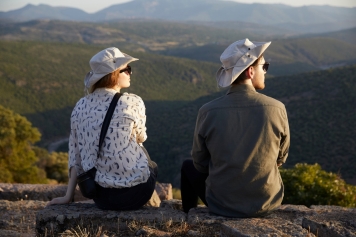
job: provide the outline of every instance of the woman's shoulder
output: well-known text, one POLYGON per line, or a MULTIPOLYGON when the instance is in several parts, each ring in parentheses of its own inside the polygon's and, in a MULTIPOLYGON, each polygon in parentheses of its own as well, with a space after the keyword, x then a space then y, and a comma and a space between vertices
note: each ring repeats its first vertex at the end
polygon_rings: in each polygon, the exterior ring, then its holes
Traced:
POLYGON ((81 97, 83 98, 79 99, 75 105, 73 110, 76 110, 81 108, 85 103, 85 97, 81 97))
POLYGON ((143 105, 144 103, 141 97, 135 94, 125 92, 125 93, 122 94, 121 99, 123 101, 129 104, 141 104, 143 105))
POLYGON ((80 99, 79 99, 74 107, 72 111, 71 116, 72 119, 76 117, 80 112, 81 111, 85 109, 85 102, 86 98, 84 97, 80 99))

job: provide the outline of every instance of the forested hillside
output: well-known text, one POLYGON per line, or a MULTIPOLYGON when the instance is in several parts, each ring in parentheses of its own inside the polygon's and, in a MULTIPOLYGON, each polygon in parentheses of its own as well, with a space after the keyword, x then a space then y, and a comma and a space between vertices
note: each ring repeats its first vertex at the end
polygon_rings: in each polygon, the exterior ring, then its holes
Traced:
MULTIPOLYGON (((88 61, 93 55, 104 47, 79 44, 47 43, 31 42, 4 42, 0 43, 0 104, 25 116, 32 122, 34 126, 39 128, 43 136, 41 142, 42 146, 53 139, 68 135, 70 113, 78 99, 84 96, 84 85, 83 80, 85 75, 90 69, 88 61)), ((219 65, 215 64, 144 53, 137 53, 126 52, 141 59, 132 64, 133 72, 131 79, 131 88, 125 91, 137 93, 146 101, 170 101, 174 104, 186 103, 199 97, 218 91, 215 81, 211 79, 219 65)), ((160 110, 155 105, 148 110, 160 110)))
MULTIPOLYGON (((356 107, 356 66, 347 67, 292 76, 267 79, 265 89, 259 92, 280 100, 286 105, 291 131, 291 142, 290 153, 285 167, 290 167, 297 163, 305 162, 310 164, 319 163, 323 169, 337 173, 347 181, 356 184, 356 107)), ((190 153, 196 117, 198 110, 202 105, 215 98, 224 94, 223 91, 208 96, 202 97, 178 109, 168 111, 158 116, 154 114, 149 116, 156 122, 148 124, 150 130, 160 131, 146 143, 151 152, 156 154, 169 169, 162 171, 169 181, 174 180, 172 174, 179 174, 179 164, 185 159, 190 158, 190 153), (164 126, 165 130, 159 130, 159 126, 164 126)))
MULTIPOLYGON (((271 67, 269 74, 276 76, 287 75, 292 75, 304 72, 312 71, 356 63, 356 45, 337 38, 342 33, 335 33, 335 36, 328 35, 328 37, 314 36, 304 37, 289 39, 278 39, 273 41, 265 55, 266 60, 271 63, 271 67)), ((220 63, 219 59, 221 54, 228 45, 222 44, 207 44, 209 45, 187 47, 187 48, 170 49, 160 52, 162 54, 185 58, 195 59, 196 60, 220 63)), ((345 35, 356 36, 356 28, 351 31, 345 32, 345 35)))
MULTIPOLYGON (((356 67, 352 66, 289 76, 270 78, 266 80, 267 88, 261 92, 281 100, 285 103, 288 111, 292 136, 290 156, 286 165, 291 166, 298 162, 320 163, 325 170, 338 172, 348 181, 356 176, 355 168, 356 100, 356 67)), ((69 133, 69 119, 71 111, 78 99, 84 95, 83 79, 89 68, 88 61, 93 54, 103 49, 104 45, 73 44, 53 42, 0 41, 0 104, 27 117, 42 134, 42 139, 38 145, 43 146, 54 140, 67 137, 69 133)), ((138 94, 144 99, 147 109, 148 140, 145 144, 152 157, 162 168, 160 172, 160 181, 175 183, 181 161, 189 157, 196 115, 200 106, 223 93, 217 88, 214 75, 220 64, 160 55, 154 53, 126 51, 141 60, 133 64, 132 87, 127 91, 138 94)), ((308 59, 312 61, 313 55, 316 61, 329 62, 329 56, 322 56, 329 51, 341 52, 339 46, 332 47, 335 43, 330 43, 326 50, 307 40, 292 40, 284 44, 295 50, 300 45, 311 48, 309 52, 296 51, 290 55, 305 55, 310 52, 308 59)), ((353 48, 347 45, 351 53, 342 50, 344 56, 351 55, 353 48)), ((271 71, 276 66, 272 60, 271 71)), ((337 60, 342 61, 342 57, 334 56, 337 60)), ((116 46, 121 47, 119 42, 116 46)))

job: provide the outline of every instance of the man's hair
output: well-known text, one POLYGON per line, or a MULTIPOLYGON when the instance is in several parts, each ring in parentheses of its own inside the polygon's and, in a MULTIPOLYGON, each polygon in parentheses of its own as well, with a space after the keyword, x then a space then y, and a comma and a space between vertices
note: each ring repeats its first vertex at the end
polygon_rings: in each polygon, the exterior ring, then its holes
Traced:
POLYGON ((113 72, 108 74, 103 77, 98 81, 91 87, 89 92, 91 93, 95 91, 96 89, 101 88, 112 88, 116 85, 118 84, 118 79, 120 72, 120 70, 117 70, 113 72))
POLYGON ((242 81, 246 79, 247 79, 246 74, 245 72, 251 67, 256 67, 261 60, 263 56, 263 54, 257 59, 242 72, 235 80, 232 84, 233 85, 238 84, 242 81))

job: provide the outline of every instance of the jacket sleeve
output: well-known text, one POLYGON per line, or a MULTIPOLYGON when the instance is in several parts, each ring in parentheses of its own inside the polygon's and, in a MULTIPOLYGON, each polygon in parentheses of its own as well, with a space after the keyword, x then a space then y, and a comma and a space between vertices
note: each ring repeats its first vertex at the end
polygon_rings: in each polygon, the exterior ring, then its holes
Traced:
POLYGON ((211 157, 205 142, 204 127, 205 116, 201 116, 201 115, 200 111, 199 111, 196 123, 193 141, 193 145, 191 153, 194 165, 196 169, 200 172, 204 173, 208 173, 209 171, 209 162, 211 157))
POLYGON ((284 129, 281 134, 281 138, 279 152, 277 160, 277 164, 281 164, 285 163, 289 153, 290 141, 290 133, 288 120, 286 110, 284 110, 282 116, 283 117, 284 129))

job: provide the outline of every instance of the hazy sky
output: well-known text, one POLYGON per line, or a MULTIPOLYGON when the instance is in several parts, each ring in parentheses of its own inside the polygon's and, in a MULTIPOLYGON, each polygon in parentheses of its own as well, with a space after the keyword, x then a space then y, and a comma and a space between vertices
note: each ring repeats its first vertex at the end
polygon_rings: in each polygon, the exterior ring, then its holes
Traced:
MULTIPOLYGON (((36 5, 43 3, 52 6, 62 6, 73 7, 81 9, 89 13, 96 12, 112 5, 130 1, 131 0, 98 0, 94 1, 90 0, 0 0, 0 11, 7 11, 17 9, 22 7, 30 3, 36 5)), ((288 5, 294 6, 313 5, 326 5, 346 7, 356 7, 356 0, 230 0, 243 3, 252 3, 256 2, 261 3, 282 3, 288 5)))

